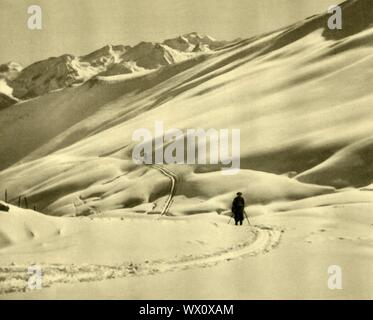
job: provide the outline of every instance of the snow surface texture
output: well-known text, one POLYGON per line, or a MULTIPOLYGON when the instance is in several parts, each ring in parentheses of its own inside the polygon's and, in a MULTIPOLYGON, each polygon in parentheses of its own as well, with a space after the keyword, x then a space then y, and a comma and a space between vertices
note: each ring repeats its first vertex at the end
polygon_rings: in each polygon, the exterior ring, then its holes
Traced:
POLYGON ((277 228, 250 227, 249 231, 245 228, 238 231, 226 224, 204 220, 158 220, 130 219, 90 218, 76 219, 45 217, 33 211, 11 207, 10 213, 0 215, 0 248, 3 252, 0 256, 0 278, 0 294, 28 290, 27 284, 29 279, 28 268, 30 264, 42 267, 44 288, 56 283, 71 283, 119 278, 135 275, 157 274, 163 272, 180 270, 202 266, 206 267, 222 262, 264 253, 277 246, 282 232, 277 228), (17 260, 22 265, 8 262, 21 252, 30 254, 21 254, 17 260), (139 228, 146 233, 139 237, 138 232, 139 228), (30 259, 39 263, 31 263, 30 259), (113 233, 118 234, 113 238, 113 233), (95 251, 91 250, 94 245, 95 251))

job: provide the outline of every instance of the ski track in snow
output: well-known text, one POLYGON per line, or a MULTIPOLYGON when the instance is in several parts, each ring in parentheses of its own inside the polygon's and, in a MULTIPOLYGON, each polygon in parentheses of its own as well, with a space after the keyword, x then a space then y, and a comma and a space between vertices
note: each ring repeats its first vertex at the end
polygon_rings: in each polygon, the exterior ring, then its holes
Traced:
POLYGON ((175 194, 176 190, 177 177, 176 174, 165 168, 160 166, 160 165, 155 164, 151 166, 154 168, 170 179, 171 183, 169 195, 167 199, 163 208, 160 216, 166 215, 172 203, 173 198, 175 194))
MULTIPOLYGON (((35 264, 41 267, 43 276, 41 285, 45 288, 60 283, 74 283, 98 281, 135 276, 151 275, 159 273, 176 271, 199 267, 202 268, 212 266, 219 263, 266 253, 279 245, 282 231, 274 227, 262 226, 255 226, 253 231, 255 235, 254 241, 251 240, 233 247, 229 247, 213 253, 198 256, 190 255, 170 260, 166 260, 146 261, 142 263, 136 264, 129 262, 113 266, 82 264, 78 265, 73 264, 69 265, 57 264, 35 264)), ((7 266, 0 266, 0 295, 15 292, 23 292, 29 290, 27 286, 31 275, 27 273, 29 265, 18 265, 12 264, 7 266)))

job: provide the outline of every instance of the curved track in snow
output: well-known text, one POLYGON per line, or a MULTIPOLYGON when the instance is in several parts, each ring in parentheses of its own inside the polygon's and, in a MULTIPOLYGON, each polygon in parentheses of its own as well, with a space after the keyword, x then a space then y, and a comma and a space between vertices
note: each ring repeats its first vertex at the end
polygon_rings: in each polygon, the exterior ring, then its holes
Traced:
MULTIPOLYGON (((160 260, 136 264, 128 262, 118 265, 111 266, 86 264, 78 265, 50 264, 46 265, 40 264, 43 276, 42 281, 44 287, 49 287, 55 284, 62 283, 74 283, 98 281, 135 276, 139 276, 195 268, 202 268, 245 257, 249 257, 267 253, 279 244, 281 237, 281 230, 268 227, 257 226, 252 228, 255 235, 254 239, 233 247, 228 247, 216 252, 203 255, 195 255, 187 256, 171 260, 160 260)), ((27 286, 30 275, 27 270, 29 266, 12 264, 7 266, 0 266, 0 295, 15 292, 28 291, 27 286)))
POLYGON ((171 205, 174 196, 176 191, 177 176, 174 173, 167 169, 157 164, 155 164, 151 166, 154 168, 170 179, 171 183, 169 195, 161 212, 161 216, 166 215, 171 205))

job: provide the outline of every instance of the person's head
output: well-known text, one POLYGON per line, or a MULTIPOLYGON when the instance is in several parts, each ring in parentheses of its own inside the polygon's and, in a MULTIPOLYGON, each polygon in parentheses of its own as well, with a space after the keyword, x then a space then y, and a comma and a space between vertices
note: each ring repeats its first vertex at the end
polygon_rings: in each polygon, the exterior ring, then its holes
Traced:
POLYGON ((241 194, 243 193, 239 192, 238 191, 237 196, 241 197, 243 195, 241 194))

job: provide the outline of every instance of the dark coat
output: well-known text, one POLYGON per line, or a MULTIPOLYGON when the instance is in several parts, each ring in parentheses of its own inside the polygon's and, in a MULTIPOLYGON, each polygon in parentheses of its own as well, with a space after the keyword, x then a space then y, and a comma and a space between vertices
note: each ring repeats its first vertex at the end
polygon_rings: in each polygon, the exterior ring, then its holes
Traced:
POLYGON ((243 197, 239 196, 238 196, 233 200, 232 207, 232 211, 235 217, 235 220, 243 220, 245 204, 245 201, 243 197))

